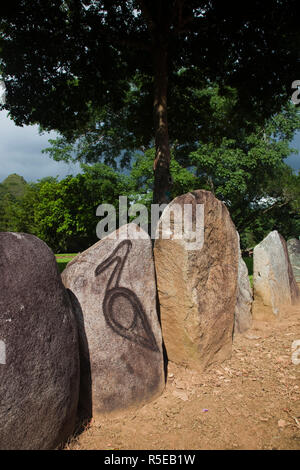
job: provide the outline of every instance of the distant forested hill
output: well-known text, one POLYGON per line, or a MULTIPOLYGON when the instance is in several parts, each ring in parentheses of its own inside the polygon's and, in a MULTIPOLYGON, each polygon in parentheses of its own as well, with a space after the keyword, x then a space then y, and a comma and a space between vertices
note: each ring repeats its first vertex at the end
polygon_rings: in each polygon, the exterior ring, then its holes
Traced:
POLYGON ((19 206, 23 199, 26 189, 28 185, 24 178, 17 174, 10 174, 0 185, 0 231, 18 231, 18 220, 19 216, 18 212, 19 206))
POLYGON ((23 177, 15 173, 10 175, 1 183, 0 188, 0 195, 7 193, 8 193, 15 198, 18 199, 22 198, 24 196, 25 190, 27 183, 23 177))

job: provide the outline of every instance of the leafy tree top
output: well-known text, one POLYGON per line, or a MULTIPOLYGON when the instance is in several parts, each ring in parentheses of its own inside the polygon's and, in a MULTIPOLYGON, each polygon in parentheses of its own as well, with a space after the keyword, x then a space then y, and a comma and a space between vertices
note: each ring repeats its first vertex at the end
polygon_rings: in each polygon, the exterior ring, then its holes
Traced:
POLYGON ((45 129, 57 129, 64 133, 76 131, 90 123, 96 109, 102 122, 113 119, 116 113, 128 127, 127 140, 132 134, 145 144, 154 136, 152 117, 153 78, 157 65, 153 62, 156 48, 167 47, 167 65, 169 96, 169 126, 172 139, 187 140, 187 135, 197 136, 211 125, 205 112, 208 98, 200 91, 216 81, 225 95, 231 93, 232 87, 237 90, 236 105, 232 110, 232 119, 236 119, 236 112, 242 109, 246 119, 273 114, 291 93, 291 87, 299 62, 299 24, 296 12, 297 1, 291 0, 272 0, 237 3, 232 1, 138 0, 105 1, 83 0, 33 0, 12 0, 1 6, 1 68, 7 90, 7 108, 18 125, 40 122, 45 129))
POLYGON ((155 200, 162 202, 166 200, 170 184, 170 141, 183 146, 212 135, 216 131, 210 111, 210 86, 217 84, 221 96, 236 96, 219 138, 226 137, 229 129, 239 130, 240 124, 250 127, 278 111, 291 94, 291 85, 299 63, 300 37, 296 0, 253 0, 249 2, 210 0, 32 0, 13 0, 1 6, 0 25, 1 37, 0 68, 7 90, 5 107, 18 125, 40 123, 45 130, 56 129, 70 139, 80 133, 97 131, 101 140, 118 139, 123 149, 147 147, 155 138, 155 200))

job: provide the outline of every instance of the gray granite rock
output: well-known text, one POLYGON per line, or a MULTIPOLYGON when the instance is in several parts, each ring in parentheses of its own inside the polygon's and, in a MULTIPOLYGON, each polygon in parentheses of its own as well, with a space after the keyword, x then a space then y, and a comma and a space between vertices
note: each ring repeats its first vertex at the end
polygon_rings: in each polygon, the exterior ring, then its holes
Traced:
POLYGON ((277 231, 272 231, 261 243, 254 248, 254 271, 253 276, 254 292, 253 315, 255 318, 263 320, 271 320, 279 316, 283 305, 290 305, 298 301, 299 295, 299 291, 294 279, 284 240, 277 231))
POLYGON ((129 224, 101 240, 72 260, 62 274, 63 283, 69 290, 79 324, 81 343, 81 362, 82 366, 80 404, 82 414, 90 410, 93 416, 120 411, 139 406, 157 397, 164 388, 164 369, 161 331, 156 308, 156 284, 151 242, 148 234, 141 230, 138 235, 136 224, 129 224))
POLYGON ((69 298, 62 283, 54 255, 44 242, 31 235, 16 233, 0 233, 0 392, 0 449, 52 449, 63 443, 74 430, 78 400, 79 386, 79 363, 77 327, 69 298))
POLYGON ((238 270, 238 278, 237 301, 236 303, 235 314, 234 333, 242 333, 251 328, 252 322, 252 315, 251 311, 252 307, 253 299, 252 289, 250 283, 247 266, 242 257, 242 256, 239 244, 239 234, 238 236, 239 263, 238 270))
POLYGON ((291 303, 294 305, 300 302, 300 293, 293 271, 288 252, 287 244, 284 238, 279 234, 283 248, 286 260, 288 271, 289 284, 290 288, 291 298, 291 303))
POLYGON ((288 252, 293 271, 295 279, 297 283, 300 283, 300 240, 293 238, 294 239, 289 239, 287 243, 288 252))

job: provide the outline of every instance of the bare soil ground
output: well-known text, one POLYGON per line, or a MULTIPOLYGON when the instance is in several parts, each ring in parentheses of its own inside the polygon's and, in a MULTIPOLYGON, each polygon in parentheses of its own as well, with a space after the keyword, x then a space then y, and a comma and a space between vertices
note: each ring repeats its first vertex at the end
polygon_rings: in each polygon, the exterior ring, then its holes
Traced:
POLYGON ((118 417, 105 417, 98 422, 93 422, 79 435, 71 440, 66 449, 79 450, 93 449, 106 450, 152 450, 237 449, 300 449, 300 364, 296 365, 292 361, 291 345, 294 340, 300 340, 300 306, 286 308, 281 318, 273 322, 264 322, 254 321, 252 328, 245 333, 234 337, 232 355, 231 359, 222 364, 214 365, 203 374, 168 363, 166 388, 159 398, 136 411, 132 411, 118 417))

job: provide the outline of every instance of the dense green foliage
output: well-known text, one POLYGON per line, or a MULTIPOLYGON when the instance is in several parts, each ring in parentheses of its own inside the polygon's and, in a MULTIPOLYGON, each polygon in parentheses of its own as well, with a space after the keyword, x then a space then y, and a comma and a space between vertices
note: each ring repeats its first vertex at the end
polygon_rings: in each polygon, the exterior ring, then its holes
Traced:
MULTIPOLYGON (((256 125, 280 110, 291 94, 291 85, 299 58, 300 34, 296 0, 254 0, 250 2, 193 0, 70 0, 66 1, 54 0, 11 0, 0 5, 0 70, 7 89, 5 108, 18 125, 38 123, 46 130, 58 130, 70 143, 81 137, 81 153, 88 162, 100 158, 111 163, 123 152, 124 163, 129 161, 130 153, 156 146, 155 180, 157 192, 160 184, 166 189, 169 183, 170 145, 177 160, 187 160, 191 149, 199 141, 208 143, 236 139, 242 130, 253 131, 256 125), (215 89, 222 100, 214 103, 215 89)), ((63 157, 67 159, 66 146, 63 157)))
POLYGON ((243 248, 251 248, 271 230, 277 229, 286 237, 300 235, 300 177, 284 164, 284 160, 291 152, 289 144, 300 123, 295 107, 286 104, 291 95, 291 85, 300 50, 299 19, 292 13, 297 1, 279 0, 253 1, 248 3, 196 0, 127 0, 123 1, 59 0, 12 0, 0 9, 0 72, 8 90, 4 107, 18 125, 39 123, 43 129, 60 131, 59 137, 51 141, 47 152, 57 161, 75 160, 85 163, 82 174, 61 180, 47 178, 35 184, 25 184, 21 177, 12 174, 0 187, 0 230, 13 230, 33 233, 43 239, 57 252, 80 251, 96 241, 96 207, 101 203, 111 203, 117 208, 119 195, 127 195, 130 202, 138 201, 150 205, 159 180, 153 170, 153 163, 159 151, 166 170, 171 172, 173 184, 165 193, 172 198, 194 189, 209 189, 226 204, 240 234, 243 248), (164 108, 162 114, 153 119, 157 107, 164 108), (127 166, 128 173, 124 174, 121 167, 127 166))
MULTIPOLYGON (((250 249, 272 230, 276 229, 286 238, 300 236, 300 174, 293 173, 292 169, 284 163, 285 158, 294 150, 290 148, 290 143, 296 130, 300 128, 300 116, 295 107, 288 105, 281 113, 274 116, 262 127, 257 126, 254 132, 240 132, 237 138, 225 138, 208 143, 200 142, 185 161, 189 165, 185 168, 180 159, 172 158, 170 167, 173 180, 171 198, 190 191, 201 188, 211 191, 226 204, 240 234, 242 249, 250 249)), ((82 174, 67 177, 60 181, 51 177, 45 178, 37 183, 27 184, 23 178, 17 175, 11 175, 0 184, 0 230, 19 231, 33 233, 45 241, 58 253, 81 251, 97 241, 96 226, 99 220, 96 216, 96 209, 99 204, 109 203, 118 209, 119 195, 127 196, 129 204, 135 202, 143 203, 150 209, 154 180, 152 168, 155 149, 151 148, 143 152, 137 152, 131 160, 130 171, 125 173, 101 163, 90 165, 82 164, 82 174)), ((60 140, 51 142, 50 153, 64 152, 66 143, 62 144, 60 140)), ((76 145, 67 149, 76 158, 76 145)), ((86 152, 89 146, 85 140, 86 152)))
MULTIPOLYGON (((150 149, 143 154, 137 154, 129 175, 118 172, 103 164, 83 165, 83 173, 75 176, 69 176, 60 181, 54 178, 46 178, 36 183, 26 184, 23 196, 18 198, 13 196, 0 184, 0 230, 28 232, 36 235, 42 239, 57 253, 82 251, 97 241, 96 226, 100 219, 96 215, 96 207, 102 203, 111 203, 118 210, 119 195, 128 196, 128 202, 142 202, 149 208, 152 201, 152 192, 153 174, 151 173, 154 149, 150 149)), ((241 152, 233 152, 233 142, 225 142, 219 151, 204 146, 192 155, 195 165, 188 170, 172 159, 171 170, 174 181, 172 197, 200 188, 211 190, 225 202, 240 233, 242 249, 251 249, 273 229, 278 229, 285 238, 300 236, 300 172, 297 176, 278 156, 272 161, 262 158, 253 161, 241 152), (197 158, 201 159, 201 166, 206 162, 207 174, 197 176, 197 158), (220 163, 221 159, 227 163, 224 168, 220 163), (251 172, 252 165, 255 170, 251 172)))
MULTIPOLYGON (((160 40, 167 45, 169 96, 168 104, 169 110, 170 140, 185 144, 216 132, 213 115, 209 113, 210 92, 206 87, 212 83, 217 83, 224 97, 234 94, 235 98, 231 111, 231 123, 238 129, 242 119, 250 124, 260 116, 268 116, 279 110, 291 92, 291 83, 299 53, 299 19, 293 14, 298 3, 293 0, 270 0, 245 3, 197 0, 146 0, 106 1, 70 0, 63 2, 59 0, 41 1, 12 0, 1 6, 0 26, 2 31, 0 63, 7 90, 6 107, 17 124, 41 123, 44 128, 60 130, 64 134, 77 133, 81 130, 96 132, 95 119, 103 125, 97 130, 102 139, 102 148, 109 151, 117 145, 113 137, 117 134, 123 149, 138 149, 142 145, 148 146, 154 137, 153 110, 153 77, 156 71, 152 61, 156 43, 160 40)), ((225 119, 221 131, 228 126, 225 119)))
POLYGON ((97 223, 96 208, 101 203, 118 204, 118 198, 126 189, 125 182, 126 178, 102 164, 97 164, 91 167, 83 166, 84 173, 76 176, 69 176, 59 182, 56 178, 46 178, 35 184, 27 184, 22 198, 18 200, 10 197, 6 192, 1 199, 1 205, 5 210, 0 219, 0 231, 15 231, 31 233, 42 239, 56 252, 76 252, 86 248, 97 241, 95 228, 97 223))

